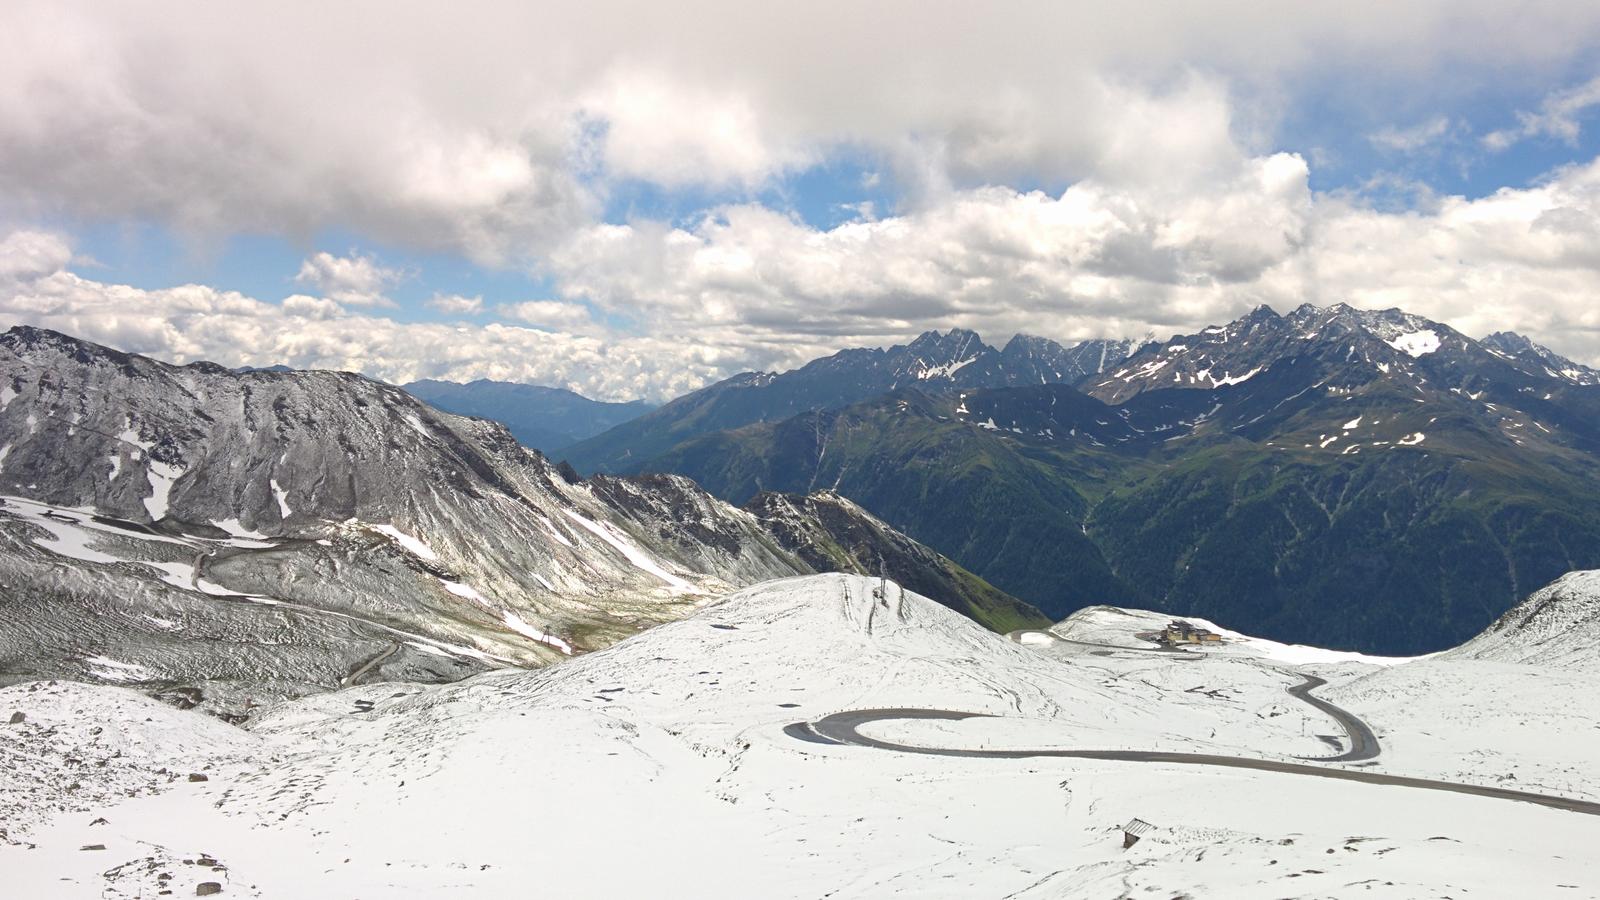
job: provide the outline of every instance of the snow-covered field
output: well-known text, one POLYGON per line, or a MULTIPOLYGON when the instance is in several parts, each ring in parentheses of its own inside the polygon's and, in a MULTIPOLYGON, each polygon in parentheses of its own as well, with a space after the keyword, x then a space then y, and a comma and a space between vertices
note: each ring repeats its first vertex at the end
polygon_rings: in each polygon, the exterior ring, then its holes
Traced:
POLYGON ((276 705, 241 730, 122 689, 57 682, 0 689, 0 865, 6 897, 194 897, 196 884, 216 881, 225 896, 303 898, 485 896, 635 897, 1600 897, 1600 816, 1443 792, 1247 770, 1137 762, 928 756, 799 740, 784 727, 846 709, 901 707, 990 713, 961 722, 882 721, 863 729, 876 738, 937 747, 1157 749, 1274 759, 1333 755, 1339 726, 1284 690, 1312 672, 1331 682, 1318 693, 1373 725, 1384 753, 1363 769, 1500 786, 1600 799, 1600 776, 1593 769, 1600 705, 1578 672, 1455 657, 1375 662, 1285 650, 1239 637, 1205 658, 1142 651, 1104 610, 1021 643, 994 635, 932 602, 853 576, 809 576, 750 587, 686 619, 540 671, 500 670, 445 686, 372 684, 276 705), (1135 816, 1156 826, 1125 852, 1120 827, 1135 816))

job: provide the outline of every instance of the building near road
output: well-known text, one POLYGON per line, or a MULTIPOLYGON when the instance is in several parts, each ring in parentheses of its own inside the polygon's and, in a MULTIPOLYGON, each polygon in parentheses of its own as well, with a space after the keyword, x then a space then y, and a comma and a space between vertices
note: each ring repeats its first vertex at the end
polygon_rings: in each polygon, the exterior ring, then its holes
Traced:
POLYGON ((1207 629, 1201 628, 1185 620, 1172 620, 1160 634, 1158 638, 1159 642, 1167 645, 1220 643, 1222 639, 1220 635, 1207 629))

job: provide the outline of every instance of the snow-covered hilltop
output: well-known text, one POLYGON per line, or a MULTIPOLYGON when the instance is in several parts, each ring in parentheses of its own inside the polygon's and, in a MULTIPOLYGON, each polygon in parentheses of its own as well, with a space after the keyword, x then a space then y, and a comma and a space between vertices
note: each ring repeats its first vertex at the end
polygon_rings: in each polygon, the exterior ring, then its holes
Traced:
MULTIPOLYGON (((0 860, 19 895, 140 897, 165 887, 184 897, 207 881, 238 897, 495 896, 537 888, 555 896, 900 897, 1316 896, 1594 895, 1600 816, 1415 782, 1428 779, 1594 802, 1600 795, 1583 743, 1569 739, 1596 718, 1577 681, 1554 679, 1545 703, 1567 705, 1566 725, 1477 702, 1473 674, 1495 674, 1503 664, 1471 660, 1374 666, 1352 660, 1299 666, 1254 653, 1174 654, 1100 645, 1035 648, 995 635, 927 600, 871 578, 830 575, 767 582, 602 651, 536 671, 503 670, 444 686, 373 684, 264 709, 244 731, 224 730, 198 713, 162 709, 125 690, 58 683, 0 689, 0 714, 23 713, 20 723, 0 727, 0 756, 33 762, 0 768, 0 813, 9 831, 0 860), (1315 673, 1331 683, 1318 691, 1373 727, 1383 752, 1362 762, 1329 762, 1349 735, 1329 712, 1290 692, 1315 673), (877 710, 844 745, 813 727, 843 710, 877 710), (1541 752, 1489 756, 1515 727, 1547 741, 1541 752), (1065 749, 1126 752, 1123 758, 1075 759, 1033 754, 1065 749), (1125 851, 1122 827, 1137 818, 1152 826, 1125 851), (1237 759, 1267 767, 1217 765, 1209 759, 1237 759), (115 735, 90 723, 127 721, 115 735)), ((1102 615, 1100 636, 1119 626, 1102 615)))
POLYGON ((1534 593, 1504 615, 1479 636, 1446 654, 1451 657, 1538 664, 1549 668, 1600 671, 1600 570, 1573 572, 1534 593))

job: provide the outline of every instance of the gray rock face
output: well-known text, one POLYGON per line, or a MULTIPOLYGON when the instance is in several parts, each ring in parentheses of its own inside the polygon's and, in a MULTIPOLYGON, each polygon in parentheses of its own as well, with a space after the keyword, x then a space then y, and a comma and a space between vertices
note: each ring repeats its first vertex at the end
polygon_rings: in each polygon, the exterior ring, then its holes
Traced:
POLYGON ((1002 365, 1010 377, 1003 382, 1009 386, 1036 384, 1074 384, 1103 373, 1120 363, 1138 349, 1139 343, 1132 340, 1093 339, 1068 347, 1042 337, 1018 334, 1001 351, 1002 365))
POLYGON ((653 624, 680 617, 730 587, 811 570, 775 545, 756 518, 713 499, 684 479, 571 483, 498 424, 440 413, 400 390, 349 373, 232 371, 208 364, 172 366, 38 329, 16 328, 0 336, 0 542, 1 682, 53 676, 125 681, 170 691, 201 690, 204 703, 230 709, 259 696, 303 693, 354 678, 446 680, 496 665, 538 665, 612 642, 653 624))

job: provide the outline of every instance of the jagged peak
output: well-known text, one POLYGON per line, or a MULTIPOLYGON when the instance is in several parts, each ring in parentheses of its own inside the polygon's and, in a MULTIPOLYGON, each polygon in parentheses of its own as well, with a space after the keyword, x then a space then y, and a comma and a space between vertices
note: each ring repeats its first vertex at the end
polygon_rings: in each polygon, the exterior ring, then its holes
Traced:
POLYGON ((1375 310, 1358 308, 1345 302, 1337 302, 1322 308, 1306 302, 1297 308, 1286 318, 1289 323, 1305 332, 1308 337, 1323 328, 1334 326, 1352 331, 1364 331, 1386 341, 1408 331, 1432 330, 1438 332, 1445 331, 1445 326, 1396 307, 1375 310))
POLYGON ((1358 312, 1346 302, 1338 302, 1325 306, 1320 306, 1307 302, 1295 308, 1286 318, 1297 324, 1312 322, 1324 322, 1337 319, 1348 319, 1352 314, 1358 312))
POLYGON ((962 352, 969 349, 974 351, 993 350, 984 344, 979 333, 968 329, 952 328, 942 334, 936 330, 925 331, 907 345, 907 349, 916 352, 941 351, 962 352))
POLYGON ((1483 338, 1480 343, 1490 351, 1506 358, 1521 358, 1528 363, 1527 356, 1532 356, 1547 375, 1575 384, 1588 385, 1600 384, 1600 372, 1591 367, 1574 361, 1516 332, 1500 331, 1483 338))
POLYGON ((1061 350, 1065 349, 1061 344, 1049 338, 1041 336, 1018 332, 1005 344, 1001 351, 1004 355, 1009 355, 1041 349, 1050 349, 1061 350))
POLYGON ((1546 349, 1525 336, 1513 331, 1497 331, 1481 339, 1480 343, 1493 348, 1514 354, 1520 352, 1528 350, 1538 351, 1546 349))

